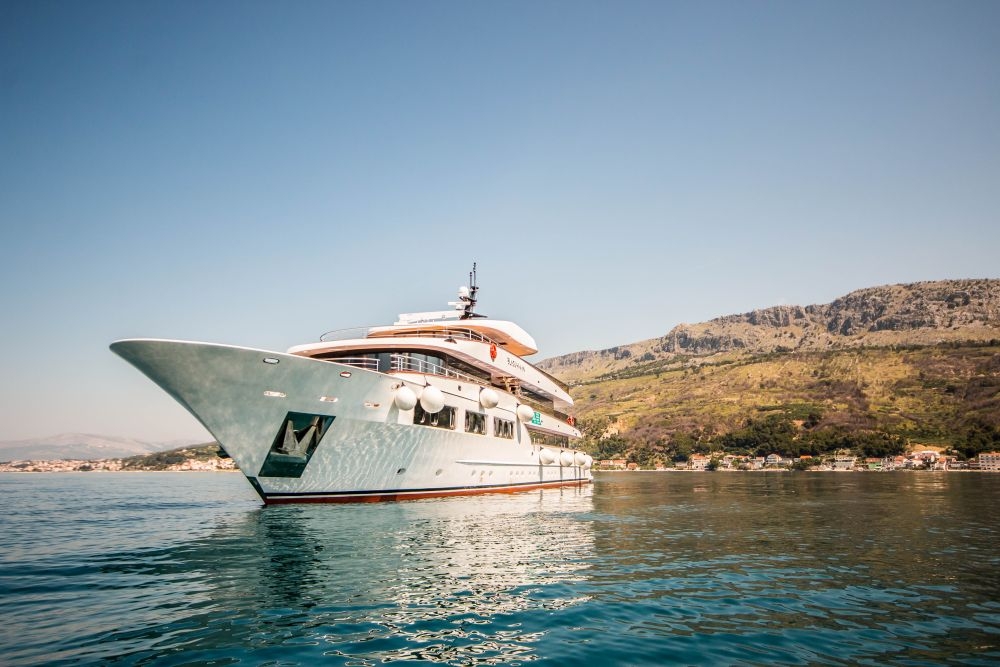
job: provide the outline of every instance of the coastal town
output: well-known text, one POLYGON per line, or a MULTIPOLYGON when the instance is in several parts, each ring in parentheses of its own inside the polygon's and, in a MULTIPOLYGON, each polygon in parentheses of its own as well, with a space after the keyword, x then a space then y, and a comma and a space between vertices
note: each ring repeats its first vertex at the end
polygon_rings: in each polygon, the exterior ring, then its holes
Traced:
POLYGON ((33 460, 0 462, 0 473, 5 472, 136 472, 153 471, 186 472, 190 471, 201 472, 236 471, 235 463, 229 458, 190 458, 180 461, 159 466, 145 466, 129 465, 128 459, 82 460, 33 460))
MULTIPOLYGON (((764 457, 744 456, 722 453, 692 454, 686 462, 676 463, 674 467, 659 466, 647 469, 662 471, 729 471, 798 470, 821 471, 865 471, 880 472, 912 470, 1000 472, 1000 452, 980 453, 977 457, 965 461, 932 449, 927 449, 903 455, 880 458, 862 458, 844 451, 832 456, 816 457, 807 455, 795 458, 784 458, 776 453, 764 457)), ((626 470, 635 471, 643 469, 636 463, 621 459, 595 460, 595 470, 626 470)))
POLYGON ((49 458, 45 459, 0 461, 0 472, 136 472, 153 471, 176 472, 202 472, 237 471, 235 464, 214 442, 170 450, 123 457, 111 457, 98 459, 81 457, 49 458))

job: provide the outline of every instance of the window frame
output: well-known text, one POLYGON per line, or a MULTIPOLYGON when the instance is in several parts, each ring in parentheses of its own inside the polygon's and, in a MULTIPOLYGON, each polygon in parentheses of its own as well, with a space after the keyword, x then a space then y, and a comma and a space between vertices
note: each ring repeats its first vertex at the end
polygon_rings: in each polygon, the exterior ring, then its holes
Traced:
POLYGON ((474 434, 483 435, 487 435, 487 414, 467 409, 465 411, 465 432, 474 434))
POLYGON ((456 415, 457 407, 446 405, 439 411, 435 413, 426 412, 422 407, 418 401, 414 408, 413 425, 426 426, 451 430, 456 430, 456 415), (443 424, 441 417, 446 417, 443 424))

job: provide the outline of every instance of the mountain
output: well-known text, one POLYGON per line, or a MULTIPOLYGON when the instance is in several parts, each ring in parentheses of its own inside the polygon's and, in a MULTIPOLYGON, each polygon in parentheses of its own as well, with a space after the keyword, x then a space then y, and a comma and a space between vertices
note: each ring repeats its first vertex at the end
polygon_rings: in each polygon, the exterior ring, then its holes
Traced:
MULTIPOLYGON (((176 441, 161 443, 155 443, 120 437, 75 433, 66 433, 47 437, 22 440, 0 442, 0 461, 23 460, 91 460, 128 457, 158 452, 175 447, 180 443, 176 441)), ((185 442, 196 443, 197 439, 185 442)))
POLYGON ((987 341, 1000 338, 1000 279, 950 280, 881 286, 854 291, 828 304, 801 306, 779 306, 716 318, 700 324, 680 324, 661 337, 596 351, 577 352, 545 360, 538 366, 568 382, 573 382, 653 363, 667 361, 683 356, 695 357, 727 352, 761 354, 777 352, 835 350, 850 348, 937 344, 958 341, 987 341))
POLYGON ((856 290, 826 305, 780 306, 716 318, 704 323, 679 325, 661 337, 597 351, 578 352, 543 361, 538 365, 570 384, 577 417, 587 437, 584 445, 604 459, 614 454, 641 460, 681 459, 691 451, 741 450, 795 455, 838 448, 856 448, 859 454, 873 455, 923 443, 953 449, 963 455, 1000 448, 1000 279, 937 281, 885 286, 856 290))

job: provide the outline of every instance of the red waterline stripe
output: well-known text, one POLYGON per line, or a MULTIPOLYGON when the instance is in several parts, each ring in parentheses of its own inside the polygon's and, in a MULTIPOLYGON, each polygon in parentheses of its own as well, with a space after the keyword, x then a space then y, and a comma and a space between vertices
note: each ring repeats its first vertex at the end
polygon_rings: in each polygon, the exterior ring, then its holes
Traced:
POLYGON ((333 494, 326 495, 316 494, 285 494, 278 496, 266 496, 264 500, 265 504, 315 503, 353 503, 399 501, 467 495, 476 495, 492 493, 514 493, 549 488, 587 484, 591 481, 584 478, 564 481, 526 484, 511 486, 474 487, 434 490, 424 490, 411 492, 397 491, 333 494))

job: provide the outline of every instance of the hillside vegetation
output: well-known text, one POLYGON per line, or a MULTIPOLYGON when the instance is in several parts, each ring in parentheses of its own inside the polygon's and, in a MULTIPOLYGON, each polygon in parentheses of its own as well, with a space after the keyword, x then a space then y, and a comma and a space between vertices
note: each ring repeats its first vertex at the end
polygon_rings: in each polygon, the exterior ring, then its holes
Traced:
POLYGON ((870 456, 898 453, 915 444, 952 448, 962 457, 1000 447, 1000 280, 962 280, 886 286, 855 291, 829 304, 803 307, 782 306, 676 327, 663 337, 601 351, 575 353, 542 362, 541 366, 571 383, 577 413, 587 436, 586 447, 600 458, 624 456, 641 463, 684 459, 691 453, 724 450, 738 453, 801 455, 848 449, 870 456))
POLYGON ((216 442, 178 448, 167 451, 135 456, 121 459, 121 469, 136 471, 157 471, 168 470, 175 466, 188 462, 214 462, 221 458, 229 458, 216 442))

